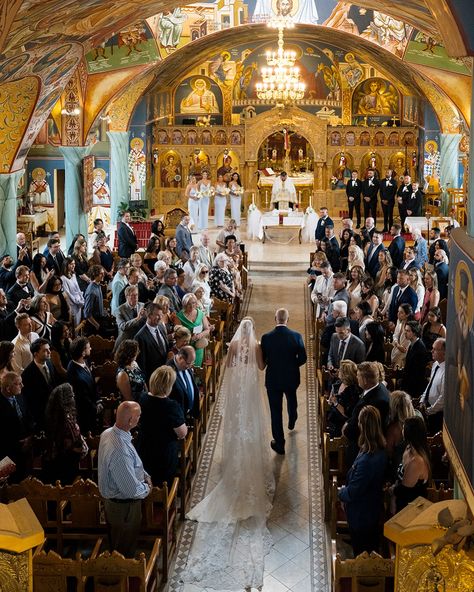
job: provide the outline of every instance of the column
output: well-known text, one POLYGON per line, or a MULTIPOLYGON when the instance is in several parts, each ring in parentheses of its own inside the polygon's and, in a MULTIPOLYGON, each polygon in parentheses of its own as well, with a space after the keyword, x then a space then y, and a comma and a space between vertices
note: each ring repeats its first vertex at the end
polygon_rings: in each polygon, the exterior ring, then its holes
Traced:
POLYGON ((65 212, 66 234, 66 244, 69 246, 76 234, 80 233, 87 237, 88 233, 88 224, 87 215, 84 211, 83 192, 82 161, 84 157, 89 155, 92 149, 92 145, 84 147, 71 147, 61 146, 59 149, 64 158, 65 164, 65 212))
POLYGON ((10 254, 16 261, 16 243, 17 221, 17 186, 25 170, 20 170, 12 173, 4 174, 0 174, 0 256, 7 253, 10 254))
MULTIPOLYGON (((467 196, 467 233, 470 237, 474 237, 474 207, 472 207, 472 199, 470 194, 474 188, 474 145, 473 147, 474 139, 471 131, 470 141, 469 160, 469 182, 468 187, 469 193, 467 196)), ((471 81, 472 81, 471 104, 471 127, 474 120, 474 63, 473 65, 473 71, 471 81)))
POLYGON ((458 173, 459 169, 458 158, 458 148, 461 138, 461 134, 440 134, 440 181, 443 186, 447 186, 450 188, 454 188, 458 187, 458 173))
POLYGON ((129 191, 128 168, 129 140, 129 133, 121 131, 108 131, 107 135, 110 141, 110 163, 111 217, 111 223, 115 224, 117 220, 117 213, 118 207, 121 202, 129 202, 130 193, 129 191))

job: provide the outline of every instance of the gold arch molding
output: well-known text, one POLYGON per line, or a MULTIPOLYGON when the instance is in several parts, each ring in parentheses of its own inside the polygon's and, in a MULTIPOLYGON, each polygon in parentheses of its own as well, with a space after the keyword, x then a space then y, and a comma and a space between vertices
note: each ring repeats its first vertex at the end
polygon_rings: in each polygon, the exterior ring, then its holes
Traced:
POLYGON ((280 108, 276 107, 245 121, 245 160, 250 161, 258 161, 258 149, 268 136, 283 129, 295 132, 303 136, 310 143, 316 162, 325 162, 327 155, 327 123, 319 118, 294 106, 280 108))

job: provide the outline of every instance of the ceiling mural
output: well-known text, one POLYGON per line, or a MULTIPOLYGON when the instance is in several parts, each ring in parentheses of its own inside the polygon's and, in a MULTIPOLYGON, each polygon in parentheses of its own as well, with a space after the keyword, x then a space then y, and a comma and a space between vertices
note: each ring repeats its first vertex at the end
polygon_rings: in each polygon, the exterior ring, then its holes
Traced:
POLYGON ((470 76, 472 71, 472 58, 457 58, 451 57, 447 54, 446 50, 439 37, 432 37, 419 31, 415 30, 412 35, 407 47, 404 60, 410 63, 422 65, 451 72, 470 76))

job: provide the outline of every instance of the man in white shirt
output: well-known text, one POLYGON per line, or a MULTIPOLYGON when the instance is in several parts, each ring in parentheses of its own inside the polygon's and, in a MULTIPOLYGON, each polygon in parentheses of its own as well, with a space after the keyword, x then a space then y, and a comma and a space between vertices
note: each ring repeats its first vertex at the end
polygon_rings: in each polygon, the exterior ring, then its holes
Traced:
POLYGON ((21 374, 26 367, 32 362, 33 358, 30 350, 30 346, 35 340, 39 339, 39 335, 35 332, 32 331, 32 321, 27 313, 19 313, 15 320, 15 324, 19 332, 17 336, 12 341, 14 347, 12 363, 13 369, 16 373, 21 374))
POLYGON ((330 300, 335 295, 335 290, 333 280, 333 273, 330 264, 327 262, 323 262, 320 267, 322 272, 320 276, 317 277, 311 294, 311 299, 313 303, 317 305, 316 316, 318 318, 327 310, 330 300))
POLYGON ((297 196, 296 189, 292 180, 288 176, 286 172, 282 171, 279 177, 276 178, 273 184, 271 201, 275 208, 282 209, 288 209, 288 207, 293 208, 294 204, 297 203, 297 196))
POLYGON ((198 248, 198 254, 199 260, 210 268, 213 266, 214 260, 214 254, 209 247, 210 243, 210 238, 208 234, 204 232, 201 236, 201 244, 198 248))
POLYGON ((431 371, 429 383, 420 398, 420 403, 419 407, 425 417, 429 433, 434 434, 442 429, 443 419, 445 376, 446 339, 442 338, 437 338, 433 345, 432 354, 434 362, 431 371))

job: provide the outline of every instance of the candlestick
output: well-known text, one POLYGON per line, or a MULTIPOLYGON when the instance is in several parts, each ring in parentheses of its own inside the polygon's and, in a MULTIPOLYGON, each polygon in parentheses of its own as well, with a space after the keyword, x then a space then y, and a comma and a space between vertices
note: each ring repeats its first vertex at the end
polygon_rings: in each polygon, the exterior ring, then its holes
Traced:
POLYGON ((265 190, 265 206, 268 207, 268 190, 265 190))
POLYGON ((252 192, 252 204, 256 205, 255 204, 255 192, 252 192))
POLYGON ((309 206, 312 207, 312 193, 310 193, 309 198, 309 206))

